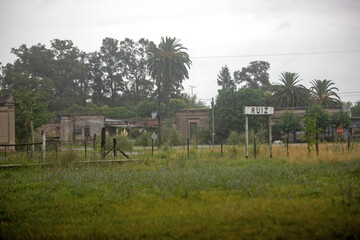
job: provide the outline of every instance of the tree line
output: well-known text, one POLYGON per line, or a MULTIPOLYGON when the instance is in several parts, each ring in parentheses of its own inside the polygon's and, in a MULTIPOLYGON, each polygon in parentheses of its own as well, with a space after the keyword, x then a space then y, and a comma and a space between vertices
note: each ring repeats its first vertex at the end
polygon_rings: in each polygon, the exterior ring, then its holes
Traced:
MULTIPOLYGON (((24 44, 17 48, 12 48, 11 52, 16 56, 16 60, 1 67, 0 80, 0 87, 1 93, 11 92, 15 97, 17 103, 16 112, 16 135, 19 141, 27 141, 33 126, 36 128, 49 121, 56 113, 102 113, 108 117, 119 118, 150 117, 151 112, 157 112, 159 124, 159 132, 161 132, 161 119, 173 117, 176 111, 188 107, 204 107, 204 104, 197 100, 195 95, 191 97, 183 92, 182 82, 189 77, 188 71, 192 63, 185 47, 176 38, 164 37, 157 45, 153 42, 143 38, 137 41, 126 38, 122 41, 112 38, 104 38, 98 51, 87 53, 75 46, 71 40, 63 40, 55 39, 51 41, 50 47, 40 43, 29 47, 24 44)), ((231 74, 227 66, 223 67, 217 77, 217 83, 221 87, 216 98, 215 111, 215 124, 218 137, 225 138, 234 130, 241 132, 244 125, 243 106, 248 105, 269 105, 286 108, 293 107, 305 107, 317 104, 324 107, 340 106, 341 102, 337 93, 338 89, 331 80, 312 80, 312 87, 308 89, 301 85, 298 73, 284 72, 280 74, 280 84, 270 84, 268 71, 271 64, 265 61, 255 61, 231 74)), ((266 124, 261 118, 257 118, 249 124, 255 129, 264 129, 266 124)), ((353 109, 358 112, 358 105, 353 109)))
MULTIPOLYGON (((319 139, 319 135, 323 134, 326 128, 330 126, 335 127, 342 126, 347 130, 350 126, 350 120, 349 116, 341 111, 333 116, 329 116, 324 108, 333 107, 340 107, 345 104, 341 100, 337 93, 338 89, 331 80, 323 79, 324 80, 315 79, 311 81, 311 87, 308 89, 301 84, 301 80, 298 73, 282 72, 279 77, 280 83, 270 84, 268 71, 270 67, 270 63, 263 61, 252 61, 248 66, 236 71, 232 74, 227 66, 222 67, 217 77, 217 83, 221 88, 218 92, 217 100, 215 106, 215 130, 218 141, 223 141, 229 137, 232 132, 243 133, 245 124, 245 117, 243 112, 244 106, 259 106, 263 105, 273 106, 286 109, 301 107, 306 108, 306 112, 304 121, 305 129, 299 123, 300 119, 296 118, 291 111, 285 111, 278 124, 273 127, 274 135, 279 138, 282 136, 281 132, 287 136, 286 142, 289 142, 289 136, 297 131, 304 130, 305 133, 304 140, 318 144, 319 139)), ((249 128, 257 132, 261 132, 265 134, 263 130, 268 128, 268 121, 266 117, 253 116, 249 116, 249 128)), ((360 116, 359 111, 360 104, 357 103, 352 109, 353 116, 360 116)))
POLYGON ((32 125, 36 128, 49 121, 56 113, 102 113, 109 117, 127 118, 134 117, 150 117, 152 112, 158 111, 159 120, 161 115, 170 118, 176 110, 186 107, 205 106, 194 96, 190 96, 182 92, 182 81, 187 78, 191 62, 184 46, 175 38, 163 37, 158 45, 153 42, 143 38, 137 41, 127 38, 122 41, 112 38, 104 38, 98 51, 87 53, 75 46, 71 40, 63 40, 55 39, 51 41, 50 47, 40 43, 29 47, 24 44, 17 48, 12 48, 11 52, 16 56, 16 60, 1 67, 0 82, 1 93, 12 93, 16 100, 16 136, 21 141, 27 141, 32 125))

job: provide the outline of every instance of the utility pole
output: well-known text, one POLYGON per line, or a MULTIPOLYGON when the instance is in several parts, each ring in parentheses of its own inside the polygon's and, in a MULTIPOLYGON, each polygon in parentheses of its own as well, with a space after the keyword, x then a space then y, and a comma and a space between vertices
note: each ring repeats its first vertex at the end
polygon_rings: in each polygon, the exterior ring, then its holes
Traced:
POLYGON ((191 90, 191 96, 193 96, 193 89, 197 87, 195 86, 189 85, 189 86, 191 90))
POLYGON ((212 97, 211 105, 212 107, 212 139, 213 149, 214 147, 214 139, 215 135, 214 126, 214 98, 212 97))

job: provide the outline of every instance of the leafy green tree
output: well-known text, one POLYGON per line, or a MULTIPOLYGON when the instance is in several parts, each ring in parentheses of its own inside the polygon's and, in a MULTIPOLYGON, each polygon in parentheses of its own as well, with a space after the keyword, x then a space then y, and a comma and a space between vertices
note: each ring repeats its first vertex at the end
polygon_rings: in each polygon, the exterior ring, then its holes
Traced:
POLYGON ((317 141, 315 137, 315 134, 320 134, 320 132, 316 124, 316 116, 311 114, 305 114, 305 116, 303 122, 305 126, 304 130, 305 134, 303 136, 304 140, 307 141, 308 145, 308 153, 310 157, 310 155, 311 149, 316 142, 317 144, 317 141))
POLYGON ((269 81, 269 75, 268 71, 270 67, 270 63, 269 63, 265 61, 252 61, 254 62, 250 62, 249 66, 245 68, 242 68, 241 72, 240 70, 234 72, 234 77, 235 81, 237 84, 241 84, 245 83, 246 84, 242 87, 245 88, 251 88, 257 90, 261 90, 265 91, 268 90, 271 85, 269 81))
POLYGON ((343 112, 341 109, 340 111, 333 114, 331 118, 331 122, 334 128, 336 128, 340 126, 347 130, 350 128, 351 124, 351 119, 347 112, 343 112))
POLYGON ((222 90, 231 89, 235 90, 236 86, 234 81, 231 76, 229 68, 228 68, 226 64, 224 68, 223 66, 222 68, 218 75, 217 82, 218 86, 222 86, 221 87, 222 90))
POLYGON ((14 63, 14 71, 19 72, 31 73, 31 75, 40 79, 50 78, 53 77, 54 71, 53 72, 54 66, 54 56, 53 52, 49 49, 47 49, 45 45, 41 44, 34 45, 29 48, 23 43, 19 48, 12 48, 11 51, 17 58, 14 63))
MULTIPOLYGON (((218 95, 216 99, 216 103, 214 107, 215 115, 215 132, 217 137, 221 136, 223 139, 227 139, 231 131, 236 131, 240 133, 245 132, 245 122, 244 107, 247 106, 257 105, 258 106, 265 105, 269 98, 267 94, 261 91, 252 89, 239 89, 233 93, 230 89, 226 90, 219 90, 218 95), (235 111, 234 113, 232 103, 233 101, 233 96, 236 104, 235 107, 235 111)), ((268 120, 267 116, 249 116, 249 129, 259 130, 263 128, 267 128, 268 120)))
POLYGON ((311 82, 312 86, 311 85, 310 92, 311 90, 313 100, 324 107, 326 107, 341 106, 342 104, 340 100, 340 98, 334 90, 339 91, 339 89, 338 88, 333 86, 335 84, 330 80, 325 80, 327 79, 321 80, 316 80, 316 79, 311 82))
MULTIPOLYGON (((324 133, 325 130, 330 124, 329 114, 328 111, 323 109, 321 105, 313 105, 306 109, 304 120, 305 128, 305 134, 307 139, 312 144, 312 140, 310 135, 311 133, 315 134, 315 142, 317 155, 319 154, 319 150, 318 146, 319 140, 319 135, 324 133), (315 127, 314 129, 313 122, 315 118, 315 127), (306 124, 309 124, 309 127, 306 126, 306 124)), ((308 143, 309 146, 309 142, 308 143)))
POLYGON ((332 115, 331 120, 331 122, 334 128, 341 127, 348 131, 349 135, 348 136, 348 148, 350 148, 350 133, 351 119, 347 112, 341 111, 338 112, 332 115))
POLYGON ((49 121, 52 115, 46 111, 47 106, 47 102, 45 101, 44 96, 40 91, 30 91, 24 88, 16 90, 14 97, 18 105, 15 109, 15 121, 16 143, 30 143, 31 132, 49 121))
POLYGON ((146 118, 150 118, 152 113, 156 112, 157 110, 157 105, 156 101, 146 100, 142 100, 144 101, 139 102, 136 107, 137 115, 139 117, 146 118))
POLYGON ((52 78, 54 79, 55 91, 54 101, 50 107, 53 110, 61 110, 74 103, 85 106, 87 101, 90 97, 90 86, 88 78, 88 74, 87 55, 76 47, 71 40, 63 40, 55 39, 51 41, 51 50, 53 54, 54 70, 52 78))
POLYGON ((112 107, 118 106, 117 101, 119 98, 119 94, 125 90, 125 85, 123 80, 124 68, 122 63, 121 58, 119 47, 119 41, 115 39, 110 38, 103 39, 99 54, 101 62, 101 69, 104 74, 103 82, 104 86, 104 90, 105 96, 107 96, 109 100, 108 104, 112 107))
POLYGON ((297 131, 301 130, 302 128, 300 124, 300 118, 294 115, 293 111, 285 110, 280 117, 280 121, 276 124, 282 131, 286 133, 287 137, 286 145, 287 147, 287 156, 289 156, 289 154, 288 145, 290 141, 290 134, 293 133, 293 134, 297 131))
POLYGON ((171 112, 171 116, 174 117, 175 117, 177 111, 182 110, 187 108, 187 104, 184 100, 180 99, 170 99, 171 112))
POLYGON ((156 47, 151 47, 150 54, 148 64, 148 69, 153 79, 155 79, 158 92, 158 98, 160 98, 160 93, 162 90, 162 93, 166 107, 166 117, 169 118, 170 116, 170 100, 171 94, 178 92, 182 87, 182 81, 188 78, 188 69, 192 63, 190 59, 188 54, 184 51, 188 49, 182 45, 178 39, 174 38, 166 37, 167 38, 162 38, 160 44, 156 47))
POLYGON ((148 57, 149 48, 155 44, 145 39, 141 39, 137 42, 127 38, 125 40, 120 42, 120 53, 122 61, 124 68, 124 74, 123 78, 126 83, 125 87, 125 91, 127 99, 136 104, 140 101, 145 99, 149 97, 154 85, 150 78, 146 65, 148 57))
POLYGON ((352 117, 360 117, 360 101, 357 101, 353 107, 351 109, 351 113, 352 117))
MULTIPOLYGON (((17 104, 15 111, 16 143, 28 143, 31 135, 31 131, 34 131, 36 128, 50 120, 51 114, 46 110, 52 97, 52 91, 53 85, 52 79, 47 78, 45 74, 43 75, 39 72, 35 74, 29 72, 33 66, 26 63, 25 59, 19 58, 12 64, 8 64, 1 69, 3 71, 0 85, 4 93, 12 93, 17 104)), ((22 46, 22 50, 29 50, 24 46, 22 46)))
POLYGON ((186 93, 181 93, 180 95, 180 99, 184 100, 187 104, 189 108, 204 108, 206 107, 205 103, 198 99, 197 98, 196 94, 195 94, 192 96, 186 93))
POLYGON ((294 107, 302 107, 306 106, 309 100, 309 92, 303 85, 299 84, 300 81, 298 73, 282 72, 280 78, 280 84, 276 84, 272 87, 274 92, 272 96, 271 101, 275 106, 280 107, 287 107, 285 108, 294 107))
POLYGON ((106 104, 107 103, 106 98, 106 90, 105 85, 103 80, 104 78, 104 73, 102 70, 102 63, 99 52, 93 52, 88 54, 89 68, 89 73, 88 77, 90 82, 90 87, 92 92, 91 99, 96 105, 101 106, 106 104))

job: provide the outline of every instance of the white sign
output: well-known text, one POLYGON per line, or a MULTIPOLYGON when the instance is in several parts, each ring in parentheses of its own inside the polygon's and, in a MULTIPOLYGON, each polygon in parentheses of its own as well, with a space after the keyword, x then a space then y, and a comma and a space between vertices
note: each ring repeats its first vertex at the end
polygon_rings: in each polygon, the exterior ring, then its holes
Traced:
POLYGON ((244 111, 245 115, 273 115, 274 113, 274 107, 264 106, 245 106, 245 110, 244 111))
POLYGON ((154 142, 157 137, 156 133, 154 132, 151 136, 152 140, 154 140, 154 142))

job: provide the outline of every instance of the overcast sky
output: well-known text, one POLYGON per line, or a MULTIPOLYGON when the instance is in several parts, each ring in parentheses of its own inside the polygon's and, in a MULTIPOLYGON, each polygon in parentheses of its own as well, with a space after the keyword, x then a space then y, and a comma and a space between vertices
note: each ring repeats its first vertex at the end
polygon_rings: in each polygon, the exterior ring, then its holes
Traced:
POLYGON ((219 88, 216 79, 221 67, 227 65, 232 73, 248 65, 252 61, 261 60, 270 62, 270 82, 278 82, 280 72, 287 71, 299 73, 303 85, 310 87, 310 81, 314 79, 331 79, 339 89, 340 96, 343 101, 360 101, 360 0, 257 0, 181 1, 159 0, 130 0, 126 1, 102 0, 0 0, 0 61, 3 65, 13 62, 15 58, 10 52, 12 47, 18 48, 23 43, 29 46, 39 43, 50 45, 50 41, 56 38, 72 40, 77 47, 86 52, 99 50, 103 38, 110 37, 122 40, 127 37, 136 40, 143 38, 151 40, 158 44, 161 38, 167 36, 179 38, 188 51, 193 64, 190 71, 190 79, 183 83, 186 92, 191 93, 190 86, 195 86, 192 93, 205 100, 215 97, 219 88))

